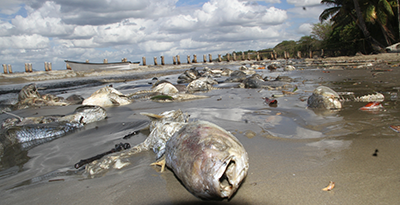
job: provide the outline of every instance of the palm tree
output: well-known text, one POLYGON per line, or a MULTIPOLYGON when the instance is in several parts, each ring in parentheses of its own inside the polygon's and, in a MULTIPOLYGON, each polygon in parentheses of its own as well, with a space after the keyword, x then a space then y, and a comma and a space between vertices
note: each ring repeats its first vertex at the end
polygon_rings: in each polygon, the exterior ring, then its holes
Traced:
POLYGON ((362 31, 366 40, 370 45, 372 49, 376 52, 379 52, 384 46, 371 36, 369 31, 368 30, 364 20, 363 15, 360 8, 358 0, 353 0, 355 11, 356 9, 357 19, 357 24, 362 31))
POLYGON ((378 23, 379 26, 382 32, 384 38, 387 45, 391 45, 392 41, 395 41, 395 38, 393 34, 387 25, 389 16, 390 17, 394 17, 394 13, 391 5, 389 1, 387 0, 380 0, 376 1, 376 0, 373 1, 369 0, 367 3, 367 9, 366 7, 365 17, 366 21, 371 23, 374 24, 378 23))
POLYGON ((321 22, 328 19, 330 17, 335 22, 334 26, 344 25, 348 24, 355 21, 362 32, 364 36, 366 41, 375 52, 381 50, 384 46, 371 36, 370 32, 369 32, 364 20, 363 14, 360 7, 358 0, 322 0, 321 2, 322 4, 333 5, 333 7, 325 9, 318 18, 322 21, 321 22))

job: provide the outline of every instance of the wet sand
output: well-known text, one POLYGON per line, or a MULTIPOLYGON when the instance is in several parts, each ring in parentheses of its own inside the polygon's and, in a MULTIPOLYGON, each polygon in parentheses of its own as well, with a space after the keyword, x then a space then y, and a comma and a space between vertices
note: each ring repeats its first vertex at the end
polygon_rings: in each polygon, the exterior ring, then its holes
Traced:
MULTIPOLYGON (((139 100, 127 106, 107 108, 108 117, 105 121, 89 124, 85 128, 66 136, 21 152, 19 158, 22 162, 0 172, 1 204, 181 204, 205 204, 202 200, 196 198, 185 189, 170 170, 160 173, 158 168, 149 166, 155 159, 155 154, 149 150, 129 158, 131 165, 120 170, 111 170, 104 176, 92 179, 85 178, 81 171, 73 169, 73 165, 81 159, 87 158, 108 150, 120 142, 128 142, 132 145, 142 142, 148 134, 143 123, 148 120, 138 113, 143 112, 159 113, 167 110, 180 109, 191 115, 191 119, 200 119, 212 122, 233 133, 245 147, 251 160, 248 176, 234 197, 230 201, 208 202, 210 204, 397 204, 400 200, 399 188, 400 184, 400 135, 389 128, 390 125, 400 125, 399 99, 390 97, 400 91, 400 69, 399 58, 394 54, 391 58, 370 56, 362 60, 380 61, 370 66, 342 66, 338 67, 320 66, 287 72, 257 71, 266 76, 286 75, 295 78, 298 89, 297 94, 277 98, 279 107, 268 107, 261 98, 281 94, 281 91, 258 89, 220 89, 200 94, 210 96, 206 99, 182 102, 162 103, 144 100, 139 100), (363 112, 358 109, 367 103, 349 101, 343 103, 343 109, 338 112, 320 112, 307 109, 305 100, 319 84, 328 86, 338 92, 354 92, 357 96, 370 93, 381 92, 385 95, 384 110, 376 112, 363 112), (139 128, 140 134, 123 141, 123 136, 139 128), (321 191, 330 181, 334 181, 336 185, 332 191, 321 191)), ((77 106, 51 107, 13 111, 22 116, 71 113, 77 106)), ((129 82, 115 83, 114 87, 124 93, 130 93, 138 88, 129 82)), ((84 92, 79 90, 69 92, 81 92, 85 97, 102 85, 95 85, 84 92)), ((168 75, 169 79, 174 80, 178 75, 168 75)), ((6 117, 0 114, 1 120, 6 117)))

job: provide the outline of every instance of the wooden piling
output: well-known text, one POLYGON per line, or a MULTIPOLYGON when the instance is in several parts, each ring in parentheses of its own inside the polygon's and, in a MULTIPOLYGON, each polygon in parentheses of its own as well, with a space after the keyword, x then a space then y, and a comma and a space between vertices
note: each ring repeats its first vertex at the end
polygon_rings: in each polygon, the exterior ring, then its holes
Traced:
POLYGON ((89 60, 87 58, 85 62, 88 63, 89 63, 89 60))
POLYGON ((309 52, 309 58, 313 58, 313 54, 311 50, 309 52))
POLYGON ((32 63, 29 63, 29 72, 33 72, 32 65, 32 63))
POLYGON ((274 60, 277 60, 277 54, 275 50, 273 50, 274 56, 274 60))
POLYGON ((301 59, 301 51, 297 51, 297 58, 300 59, 301 59))
POLYGON ((247 55, 247 60, 250 60, 250 52, 248 52, 247 55))
POLYGON ((52 71, 52 63, 50 62, 48 62, 48 70, 51 71, 52 71))
POLYGON ((146 66, 146 57, 142 57, 142 62, 143 66, 146 66))
POLYGON ((177 55, 177 62, 179 66, 181 64, 180 57, 181 56, 177 55))
POLYGON ((164 56, 161 56, 161 65, 165 65, 164 56))
POLYGON ((28 63, 25 63, 25 72, 29 72, 29 68, 28 63))
POLYGON ((207 62, 207 58, 205 54, 203 56, 203 63, 206 63, 207 62))
POLYGON ((187 55, 187 63, 190 64, 191 63, 190 60, 190 55, 187 55))
POLYGON ((324 56, 324 49, 321 49, 321 53, 320 57, 323 58, 324 56))
POLYGON ((108 59, 104 59, 103 62, 104 64, 108 63, 108 59))
POLYGON ((209 54, 209 61, 211 64, 212 60, 212 56, 213 55, 209 54))
MULTIPOLYGON (((44 65, 45 71, 48 71, 48 63, 46 62, 44 62, 44 65)), ((26 69, 26 68, 25 67, 25 69, 26 69)))
POLYGON ((235 52, 231 55, 233 55, 233 61, 237 61, 236 53, 235 52))
POLYGON ((177 64, 176 59, 175 55, 174 57, 173 55, 173 65, 176 65, 177 64))
POLYGON ((257 54, 257 61, 260 61, 260 55, 258 51, 257 54))
POLYGON ((197 63, 197 55, 195 53, 193 56, 193 63, 197 63))
POLYGON ((221 54, 218 54, 218 62, 222 62, 221 54))
POLYGON ((121 62, 127 62, 127 58, 123 58, 122 57, 121 62))
POLYGON ((228 53, 226 54, 227 60, 228 63, 230 60, 230 54, 228 53))
POLYGON ((158 65, 157 62, 157 57, 154 57, 154 65, 158 65))
POLYGON ((12 66, 9 64, 7 65, 8 69, 8 73, 12 74, 13 73, 12 70, 12 66))
POLYGON ((244 61, 245 59, 245 54, 242 50, 242 59, 240 60, 244 61))
POLYGON ((2 64, 3 68, 4 74, 7 74, 8 73, 6 64, 2 64))

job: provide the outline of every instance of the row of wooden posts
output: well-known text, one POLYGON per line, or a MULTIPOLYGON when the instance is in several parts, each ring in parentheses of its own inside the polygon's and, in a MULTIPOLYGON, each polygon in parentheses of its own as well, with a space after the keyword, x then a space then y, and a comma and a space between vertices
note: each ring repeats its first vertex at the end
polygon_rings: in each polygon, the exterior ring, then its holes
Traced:
MULTIPOLYGON (((226 59, 228 62, 231 61, 238 61, 236 53, 232 53, 232 59, 230 53, 226 53, 226 59)), ((198 63, 197 56, 195 53, 192 60, 190 55, 187 55, 187 64, 196 63, 198 63)), ((180 65, 181 63, 180 57, 178 54, 177 56, 173 56, 173 64, 176 65, 180 65)), ((245 54, 243 51, 240 60, 244 61, 245 60, 251 60, 250 57, 250 52, 247 53, 247 57, 246 59, 245 54)), ((270 54, 270 58, 268 59, 275 60, 276 60, 278 56, 276 52, 274 51, 273 52, 269 52, 270 54)), ((285 51, 284 50, 283 58, 285 59, 289 59, 290 57, 289 52, 285 51)), ((257 52, 254 60, 259 61, 261 60, 260 53, 261 52, 257 52)), ((165 65, 165 57, 161 55, 161 65, 165 65)), ((212 55, 208 53, 208 62, 212 63, 212 55)), ((300 50, 297 53, 297 57, 298 59, 302 58, 302 54, 300 50)), ((147 64, 146 59, 146 57, 142 57, 142 64, 145 65, 147 64)), ((218 58, 217 60, 218 62, 222 62, 222 58, 221 54, 218 54, 218 58)), ((207 55, 203 55, 203 63, 207 63, 207 55)), ((309 55, 308 56, 309 58, 313 58, 313 51, 309 51, 309 55)), ((154 57, 154 65, 158 65, 157 57, 154 57)), ((321 55, 322 57, 324 55, 324 51, 322 48, 320 56, 321 55)))
MULTIPOLYGON (((187 63, 189 64, 194 63, 198 63, 197 56, 195 53, 192 60, 190 55, 187 55, 187 63)), ((227 62, 232 61, 237 61, 237 57, 236 53, 232 53, 232 59, 231 56, 228 52, 226 58, 227 62)), ((173 56, 173 64, 176 65, 180 65, 181 63, 180 57, 178 54, 177 56, 173 56)), ((251 60, 250 57, 250 53, 247 53, 247 59, 243 51, 242 54, 241 60, 251 60)), ((213 62, 212 55, 210 54, 208 54, 208 62, 213 62)), ((164 56, 161 56, 161 65, 165 65, 165 60, 164 56)), ((218 62, 222 62, 222 58, 221 54, 218 54, 218 58, 217 60, 218 62)), ((203 63, 206 63, 207 61, 207 55, 203 55, 203 63)), ((142 57, 142 64, 145 65, 146 65, 146 57, 142 57)), ((154 65, 158 65, 157 58, 158 57, 154 57, 154 65)), ((260 60, 260 56, 258 51, 257 53, 257 56, 255 60, 260 60)))
MULTIPOLYGON (((236 53, 231 54, 227 52, 226 59, 228 61, 238 61, 236 53)), ((4 74, 12 73, 12 66, 9 64, 3 64, 4 74)), ((187 63, 189 64, 194 63, 198 63, 197 57, 194 53, 192 61, 189 54, 187 57, 187 63)), ((180 65, 181 63, 180 56, 173 56, 173 65, 180 65)), ((240 60, 244 61, 245 60, 250 60, 251 54, 249 51, 247 54, 247 59, 244 52, 242 52, 240 60)), ((45 71, 52 71, 52 66, 51 62, 44 62, 45 71)), ((25 72, 33 72, 31 63, 25 63, 25 72)), ((273 52, 266 52, 270 54, 269 59, 276 60, 278 56, 274 50, 273 52)), ((284 51, 283 56, 284 59, 289 59, 290 57, 289 52, 284 51)), ((256 56, 254 60, 261 61, 260 52, 256 52, 256 56)), ((298 51, 296 56, 298 59, 302 58, 302 52, 298 51)), ((208 62, 213 62, 212 55, 208 53, 208 62)), ((217 62, 222 62, 222 58, 221 54, 218 54, 217 62)), ((164 56, 161 56, 161 65, 165 65, 165 60, 164 56)), ((145 67, 146 63, 146 57, 142 57, 142 63, 145 67)), ((308 58, 313 58, 313 51, 309 51, 308 58)), ((207 55, 203 55, 203 62, 206 63, 207 61, 207 55)), ((154 57, 154 65, 158 65, 157 58, 158 57, 154 57)), ((324 51, 323 48, 320 52, 320 56, 324 56, 324 51)), ((120 61, 127 62, 127 58, 124 58, 120 61)), ((103 63, 108 63, 108 59, 104 59, 103 63)), ((87 59, 86 61, 88 64, 89 62, 87 59)))
MULTIPOLYGON (((4 74, 8 74, 9 72, 9 74, 13 73, 12 68, 13 67, 9 64, 2 64, 3 68, 4 74)), ((25 63, 25 72, 33 72, 32 65, 32 63, 25 63)), ((50 62, 46 62, 44 63, 45 71, 52 71, 52 63, 50 62)))

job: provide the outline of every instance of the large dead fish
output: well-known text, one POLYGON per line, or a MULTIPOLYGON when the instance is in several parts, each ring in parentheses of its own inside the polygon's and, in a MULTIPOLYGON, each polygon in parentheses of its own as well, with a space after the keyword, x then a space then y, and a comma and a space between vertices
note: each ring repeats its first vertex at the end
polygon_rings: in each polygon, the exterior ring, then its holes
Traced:
POLYGON ((247 175, 249 165, 247 153, 240 142, 231 134, 222 128, 212 123, 204 121, 195 121, 186 125, 175 134, 167 141, 165 153, 165 165, 170 168, 192 194, 203 199, 213 199, 230 198, 236 191, 239 187, 242 181, 247 175))
POLYGON ((118 168, 121 164, 121 158, 127 157, 142 151, 152 149, 157 155, 157 159, 163 159, 153 164, 161 165, 163 170, 165 165, 171 169, 187 189, 194 195, 202 199, 220 199, 232 197, 239 187, 241 183, 246 176, 249 168, 248 156, 242 144, 231 134, 222 128, 212 123, 204 121, 196 121, 188 123, 187 118, 180 110, 176 111, 172 110, 159 114, 141 113, 153 119, 150 125, 150 133, 144 142, 133 147, 130 151, 107 157, 99 162, 94 162, 85 167, 88 174, 100 174, 103 170, 107 170, 112 166, 118 168))

